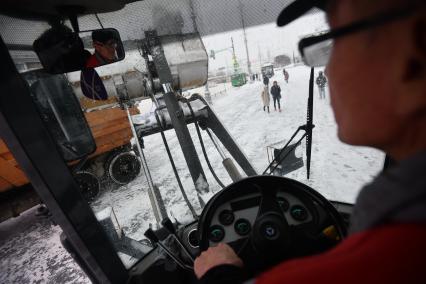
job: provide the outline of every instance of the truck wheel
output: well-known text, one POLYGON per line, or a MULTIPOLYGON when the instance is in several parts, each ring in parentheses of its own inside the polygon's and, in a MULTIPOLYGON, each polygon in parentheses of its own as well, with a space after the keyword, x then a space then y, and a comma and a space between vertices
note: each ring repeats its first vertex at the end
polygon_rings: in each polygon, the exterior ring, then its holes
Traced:
POLYGON ((100 182, 98 178, 92 173, 84 171, 79 171, 74 174, 74 177, 85 200, 89 202, 93 201, 98 195, 100 190, 100 182))
POLYGON ((123 185, 127 184, 135 179, 139 175, 141 167, 140 161, 136 155, 132 153, 128 152, 121 152, 112 156, 107 162, 106 166, 109 177, 116 183, 123 185))

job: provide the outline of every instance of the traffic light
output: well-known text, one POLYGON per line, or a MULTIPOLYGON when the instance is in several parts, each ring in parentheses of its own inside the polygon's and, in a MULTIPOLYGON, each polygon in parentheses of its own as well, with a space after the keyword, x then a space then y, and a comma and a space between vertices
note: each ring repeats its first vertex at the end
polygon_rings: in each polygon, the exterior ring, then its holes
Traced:
POLYGON ((210 57, 214 59, 215 59, 215 52, 216 51, 212 50, 210 52, 210 57))

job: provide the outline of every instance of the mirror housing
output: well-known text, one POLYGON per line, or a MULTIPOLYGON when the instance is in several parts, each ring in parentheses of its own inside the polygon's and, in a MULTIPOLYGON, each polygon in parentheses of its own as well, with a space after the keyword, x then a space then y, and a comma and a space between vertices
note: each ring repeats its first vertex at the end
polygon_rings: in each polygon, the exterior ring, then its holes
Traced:
POLYGON ((91 130, 83 113, 79 102, 67 80, 65 75, 53 75, 41 72, 38 70, 22 74, 30 87, 31 96, 52 137, 55 141, 65 161, 69 162, 83 158, 93 153, 96 149, 96 144, 92 134, 91 130))
POLYGON ((93 68, 117 62, 123 60, 125 56, 124 48, 118 30, 111 28, 86 31, 75 33, 71 29, 64 25, 57 25, 46 31, 33 43, 33 48, 39 58, 42 65, 45 71, 51 74, 60 74, 72 72, 84 69, 88 67, 93 68))

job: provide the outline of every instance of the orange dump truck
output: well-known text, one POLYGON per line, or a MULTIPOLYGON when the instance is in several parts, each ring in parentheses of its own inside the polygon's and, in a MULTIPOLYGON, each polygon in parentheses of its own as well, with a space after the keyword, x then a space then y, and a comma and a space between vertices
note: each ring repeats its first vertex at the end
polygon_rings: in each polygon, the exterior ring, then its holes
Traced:
MULTIPOLYGON (((108 177, 111 178, 111 170, 115 165, 110 162, 121 163, 127 163, 132 162, 134 171, 130 179, 139 173, 138 166, 133 164, 139 161, 137 158, 129 159, 129 157, 135 157, 131 150, 130 141, 132 135, 127 116, 124 111, 117 107, 115 108, 109 108, 85 113, 86 118, 91 129, 97 146, 96 150, 89 158, 85 166, 75 174, 82 174, 81 178, 86 182, 90 178, 98 181, 99 191, 101 188, 101 181, 108 177), (122 158, 117 160, 118 155, 122 158)), ((17 215, 26 210, 41 202, 34 191, 25 175, 4 142, 0 138, 0 222, 17 215)), ((119 176, 112 180, 122 184, 126 183, 126 179, 120 181, 119 176)), ((131 114, 136 114, 137 110, 133 109, 131 114)), ((70 163, 70 168, 77 163, 70 163)), ((81 101, 83 108, 85 102, 81 101)))

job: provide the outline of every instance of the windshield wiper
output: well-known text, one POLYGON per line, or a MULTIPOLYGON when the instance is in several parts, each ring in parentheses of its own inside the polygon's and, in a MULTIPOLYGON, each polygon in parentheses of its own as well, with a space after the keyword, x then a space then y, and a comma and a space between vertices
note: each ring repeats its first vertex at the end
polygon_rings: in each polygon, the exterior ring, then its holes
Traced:
POLYGON ((279 152, 274 158, 262 174, 265 175, 269 171, 269 176, 276 170, 278 166, 282 164, 286 158, 290 155, 306 136, 306 145, 307 167, 307 179, 311 178, 310 177, 311 154, 312 144, 312 131, 315 126, 313 123, 313 95, 314 73, 314 68, 311 68, 311 71, 309 83, 309 93, 307 109, 307 120, 306 124, 299 127, 286 144, 279 152), (300 131, 305 131, 302 137, 295 144, 289 145, 300 131), (287 148, 292 147, 289 149, 287 148))

